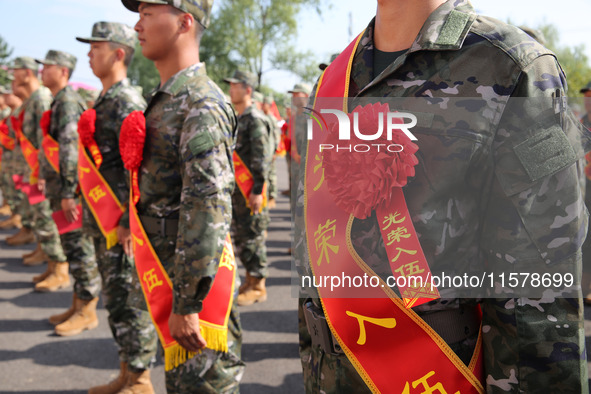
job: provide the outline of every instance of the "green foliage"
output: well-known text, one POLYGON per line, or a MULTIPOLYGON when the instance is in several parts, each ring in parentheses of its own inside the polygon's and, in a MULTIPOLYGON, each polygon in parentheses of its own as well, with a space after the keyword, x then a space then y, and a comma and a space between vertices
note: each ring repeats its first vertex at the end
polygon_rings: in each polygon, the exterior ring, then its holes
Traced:
POLYGON ((312 56, 311 52, 298 52, 293 46, 297 33, 297 17, 304 8, 314 8, 320 15, 323 5, 321 0, 221 0, 217 12, 213 15, 211 24, 204 34, 201 44, 201 58, 208 66, 208 73, 216 83, 224 88, 223 79, 231 74, 238 68, 249 70, 257 74, 259 79, 259 85, 262 80, 264 73, 273 69, 287 70, 299 76, 310 83, 317 77, 317 61, 312 56))
POLYGON ((136 44, 134 55, 128 70, 128 77, 133 85, 140 86, 143 90, 144 98, 159 84, 160 77, 158 72, 152 61, 149 60, 142 55, 140 44, 136 44))
MULTIPOLYGON (((4 37, 0 36, 0 66, 4 66, 8 64, 8 60, 12 54, 13 50, 3 38, 4 37)), ((5 86, 10 83, 10 79, 8 77, 8 72, 4 67, 0 67, 0 85, 5 86)))

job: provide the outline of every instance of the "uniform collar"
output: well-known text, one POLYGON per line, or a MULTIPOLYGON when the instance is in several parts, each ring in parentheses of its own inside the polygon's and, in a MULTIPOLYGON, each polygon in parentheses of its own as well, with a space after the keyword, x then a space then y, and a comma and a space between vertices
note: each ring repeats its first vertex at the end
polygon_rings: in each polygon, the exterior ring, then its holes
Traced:
MULTIPOLYGON (((382 81, 402 65, 410 53, 421 51, 428 51, 457 50, 461 48, 476 17, 474 10, 469 0, 448 0, 434 11, 427 19, 409 50, 390 65, 379 75, 371 81, 371 73, 357 73, 353 70, 357 86, 362 87, 359 93, 382 81)), ((357 58, 361 57, 366 66, 373 68, 374 33, 375 17, 364 32, 355 56, 357 58)))
POLYGON ((178 94, 182 89, 185 85, 188 80, 193 77, 199 75, 206 75, 205 64, 201 62, 190 66, 178 72, 174 75, 167 81, 161 86, 157 90, 157 92, 162 92, 174 96, 178 94))
POLYGON ((73 91, 72 87, 70 85, 66 85, 65 87, 58 92, 54 98, 53 102, 57 102, 58 101, 67 93, 69 93, 73 91))
POLYGON ((125 78, 120 81, 112 85, 104 94, 99 96, 95 103, 95 107, 96 107, 104 100, 116 98, 119 94, 119 87, 126 87, 131 86, 130 82, 128 78, 125 78))

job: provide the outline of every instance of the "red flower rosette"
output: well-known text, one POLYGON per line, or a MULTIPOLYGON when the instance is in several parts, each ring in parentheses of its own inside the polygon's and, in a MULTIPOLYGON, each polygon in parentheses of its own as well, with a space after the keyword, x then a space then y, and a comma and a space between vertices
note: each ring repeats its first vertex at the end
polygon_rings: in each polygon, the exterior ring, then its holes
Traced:
POLYGON ((9 136, 9 129, 7 124, 6 123, 2 123, 0 126, 0 133, 4 134, 5 136, 9 136))
POLYGON ((140 196, 139 187, 139 169, 143 159, 143 152, 146 135, 146 124, 143 112, 139 111, 132 111, 122 123, 120 137, 120 152, 125 168, 129 170, 131 174, 131 179, 133 202, 135 205, 139 200, 140 196))
MULTIPOLYGON (((418 160, 415 154, 418 150, 418 146, 411 141, 409 137, 400 130, 392 130, 392 140, 388 140, 385 132, 377 139, 370 142, 359 139, 353 131, 354 113, 358 114, 358 123, 360 132, 367 135, 375 133, 378 129, 380 115, 384 117, 384 131, 387 123, 386 115, 390 110, 387 104, 376 103, 356 107, 349 116, 351 127, 351 139, 346 141, 347 145, 355 146, 359 144, 368 145, 372 148, 367 152, 324 150, 323 155, 324 176, 329 190, 333 196, 335 204, 341 209, 359 219, 363 219, 371 215, 373 209, 390 207, 394 196, 393 189, 405 186, 409 177, 415 176, 414 166, 418 164, 418 160), (386 148, 395 144, 398 146, 394 149, 400 152, 391 152, 386 148), (375 146, 381 144, 379 151, 375 146)), ((336 122, 330 124, 325 144, 338 145, 342 146, 344 141, 340 140, 338 128, 336 122)))
POLYGON ((40 126, 42 130, 43 134, 44 137, 48 135, 51 122, 51 117, 52 111, 50 110, 46 110, 42 115, 40 122, 40 126))
POLYGON ((93 109, 88 109, 81 114, 78 124, 78 132, 82 145, 90 151, 94 162, 97 168, 101 166, 103 159, 95 139, 94 136, 96 129, 95 123, 96 121, 96 111, 93 109))

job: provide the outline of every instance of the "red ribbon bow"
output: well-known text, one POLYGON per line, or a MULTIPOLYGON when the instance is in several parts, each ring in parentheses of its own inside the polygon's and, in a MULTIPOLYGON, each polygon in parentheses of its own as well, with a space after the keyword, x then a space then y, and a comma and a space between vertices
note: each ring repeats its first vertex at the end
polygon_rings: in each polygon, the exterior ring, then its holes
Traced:
POLYGON ((52 111, 50 110, 46 110, 42 115, 40 122, 40 128, 41 126, 43 132, 43 136, 47 136, 49 134, 49 130, 51 122, 51 117, 52 111))
POLYGON ((78 131, 82 145, 87 148, 90 152, 97 168, 99 168, 102 163, 103 159, 94 137, 96 129, 95 125, 96 119, 96 111, 93 109, 88 109, 81 114, 78 124, 78 131))
POLYGON ((134 205, 138 202, 140 197, 139 186, 139 168, 143 159, 143 151, 146 135, 146 122, 143 112, 139 111, 132 111, 126 118, 122 124, 120 136, 120 152, 125 168, 131 172, 131 178, 133 201, 134 205))

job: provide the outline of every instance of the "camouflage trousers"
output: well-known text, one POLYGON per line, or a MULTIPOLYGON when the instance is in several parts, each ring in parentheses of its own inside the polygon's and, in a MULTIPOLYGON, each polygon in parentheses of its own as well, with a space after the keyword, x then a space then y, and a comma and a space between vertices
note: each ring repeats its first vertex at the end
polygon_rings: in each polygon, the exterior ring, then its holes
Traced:
MULTIPOLYGON (((587 368, 582 321, 583 308, 580 300, 566 299, 562 298, 546 303, 542 300, 520 299, 484 299, 481 305, 483 313, 483 358, 485 370, 485 388, 487 393, 587 393, 587 368)), ((306 393, 371 393, 369 389, 345 355, 333 355, 325 353, 318 347, 313 347, 303 313, 303 300, 300 299, 298 311, 299 343, 306 393)), ((395 360, 399 358, 394 353, 391 359, 395 360)), ((452 348, 458 355, 458 348, 452 348)))
MULTIPOLYGON (((93 241, 91 237, 83 233, 82 229, 79 229, 60 235, 61 244, 68 262, 70 272, 74 279, 74 292, 81 300, 90 300, 99 296, 101 284, 101 280, 98 271, 95 255, 93 241)), ((53 212, 61 210, 61 199, 56 199, 52 198, 50 202, 53 212)))
POLYGON ((274 155, 270 165, 268 184, 268 193, 269 199, 276 199, 277 197, 277 179, 276 162, 276 158, 274 155))
MULTIPOLYGON (((62 247, 57 227, 52 216, 53 211, 51 208, 50 200, 46 199, 40 203, 31 205, 26 196, 22 199, 20 207, 17 210, 25 219, 23 226, 32 228, 40 245, 42 250, 48 257, 49 261, 59 262, 63 262, 67 261, 64 251, 62 247)), ((36 187, 34 184, 32 187, 36 187)))
POLYGON ((119 360, 128 363, 128 368, 133 372, 138 372, 153 367, 157 350, 157 335, 145 303, 133 261, 125 255, 122 246, 118 244, 107 250, 105 237, 99 236, 94 238, 94 246, 96 253, 98 267, 102 280, 105 307, 108 313, 108 322, 119 351, 119 360))
POLYGON ((267 206, 263 209, 262 213, 255 215, 251 215, 250 208, 246 207, 246 202, 239 190, 235 190, 232 196, 232 207, 233 215, 232 222, 233 240, 236 247, 236 253, 242 262, 248 273, 254 277, 261 278, 266 278, 268 275, 268 266, 265 239, 265 232, 268 227, 270 219, 267 206))
POLYGON ((15 189, 11 174, 7 171, 2 171, 1 177, 2 179, 2 193, 3 199, 9 206, 12 212, 15 213, 17 212, 17 207, 19 206, 24 195, 15 189))
MULTIPOLYGON (((171 370, 165 372, 166 389, 168 394, 176 393, 180 394, 191 393, 238 393, 240 381, 244 371, 245 365, 241 358, 242 334, 239 313, 236 302, 238 282, 235 286, 234 302, 231 309, 228 324, 228 352, 224 353, 206 349, 186 362, 171 370)), ((150 234, 150 241, 169 277, 174 278, 174 262, 176 239, 169 237, 165 238, 150 234)), ((235 281, 239 280, 236 274, 235 281)))

